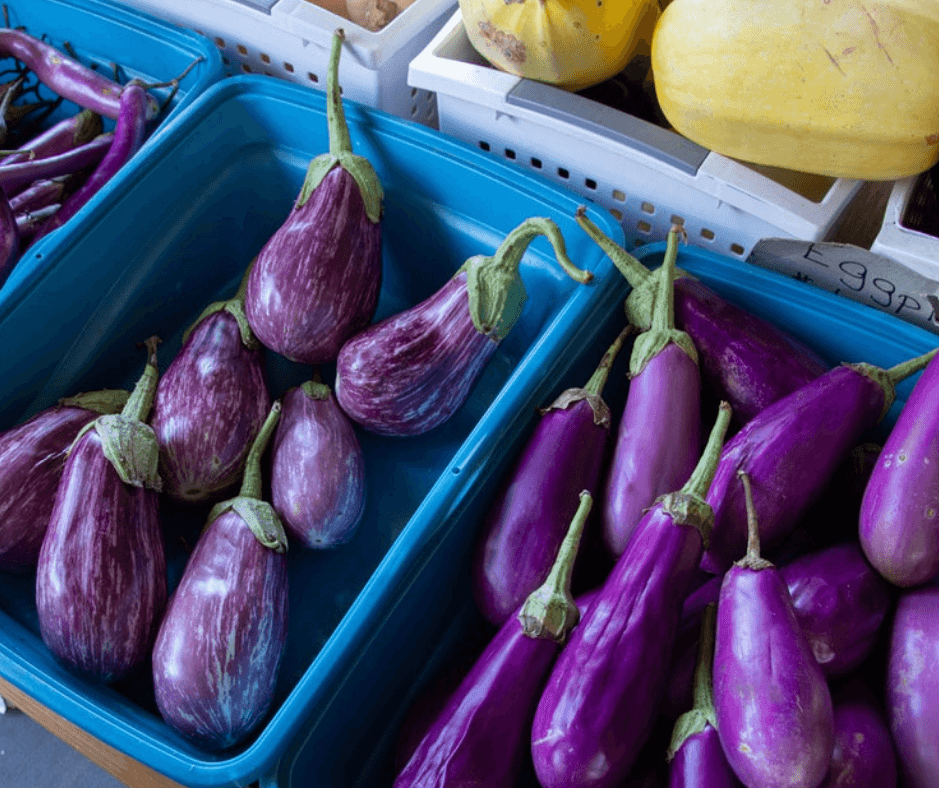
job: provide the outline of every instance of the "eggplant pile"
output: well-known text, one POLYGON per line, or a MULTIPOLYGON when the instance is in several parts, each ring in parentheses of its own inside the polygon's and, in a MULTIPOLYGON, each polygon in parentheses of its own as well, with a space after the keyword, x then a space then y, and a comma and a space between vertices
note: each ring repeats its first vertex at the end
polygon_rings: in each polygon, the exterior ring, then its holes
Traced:
POLYGON ((121 84, 25 30, 0 27, 0 59, 4 64, 0 86, 0 203, 0 288, 24 253, 35 241, 65 224, 105 185, 142 146, 163 108, 150 89, 172 85, 175 91, 183 74, 164 83, 148 85, 137 79, 121 84), (79 106, 79 112, 58 120, 47 121, 65 100, 79 106))

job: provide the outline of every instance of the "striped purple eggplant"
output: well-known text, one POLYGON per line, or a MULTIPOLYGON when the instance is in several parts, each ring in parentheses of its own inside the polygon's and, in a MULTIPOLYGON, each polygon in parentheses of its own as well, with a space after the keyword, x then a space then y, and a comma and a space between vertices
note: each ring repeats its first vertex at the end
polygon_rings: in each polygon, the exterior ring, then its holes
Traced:
POLYGON ((56 492, 64 468, 67 451, 82 428, 100 415, 119 412, 126 403, 128 392, 120 390, 105 390, 78 394, 40 412, 27 421, 0 434, 0 570, 14 572, 30 571, 36 567, 40 549, 51 515, 56 492))
POLYGON ((491 623, 500 627, 532 591, 545 580, 577 505, 577 496, 581 489, 596 493, 604 466, 610 433, 611 413, 601 394, 615 359, 632 328, 626 327, 608 349, 584 387, 565 389, 555 401, 541 412, 541 417, 513 467, 501 483, 500 489, 486 515, 473 560, 473 592, 478 608, 491 623))
POLYGON ((156 391, 151 422, 159 443, 161 472, 165 493, 174 500, 187 503, 217 502, 232 492, 241 478, 251 444, 270 410, 271 398, 266 384, 263 350, 245 320, 243 302, 243 285, 233 298, 210 305, 187 331, 181 349, 163 375, 156 391))
POLYGON ((312 380, 286 391, 282 398, 282 414, 272 443, 270 472, 271 502, 284 524, 288 537, 309 548, 328 548, 344 544, 352 538, 363 515, 366 499, 365 466, 364 454, 351 422, 339 406, 330 388, 321 382, 312 380))
MULTIPOLYGON (((528 735, 538 698, 548 672, 570 630, 595 602, 598 592, 590 592, 574 600, 569 597, 569 575, 577 543, 592 502, 590 494, 583 494, 571 524, 565 550, 559 551, 556 566, 561 592, 558 607, 547 613, 541 601, 529 599, 499 629, 445 705, 395 780, 393 788, 441 788, 445 786, 485 786, 489 788, 514 788, 527 755, 528 735)), ((550 588, 543 589, 551 595, 557 592, 557 583, 552 583, 550 588)))
POLYGON ((288 629, 288 579, 286 559, 287 537, 273 507, 261 499, 261 459, 280 415, 280 401, 275 401, 252 447, 239 496, 214 506, 168 606, 153 648, 153 679, 156 704, 167 724, 207 749, 222 750, 241 742, 260 724, 272 703, 288 629))
POLYGON ((834 721, 831 695, 825 678, 800 627, 787 587, 779 571, 760 555, 757 517, 749 477, 742 470, 737 481, 744 489, 749 517, 747 555, 725 572, 719 600, 713 675, 713 690, 718 732, 725 755, 737 777, 749 788, 816 788, 827 773, 834 749, 834 721))
POLYGON ((371 164, 363 157, 353 154, 338 82, 339 61, 344 34, 340 28, 333 35, 327 85, 327 116, 329 135, 329 152, 312 159, 299 195, 288 217, 262 248, 250 274, 245 302, 248 321, 263 345, 293 361, 311 365, 334 361, 344 341, 371 323, 378 301, 382 277, 382 186, 371 164))
POLYGON ((880 635, 882 626, 892 602, 890 587, 868 563, 857 542, 847 542, 809 553, 781 566, 779 571, 788 589, 799 624, 822 671, 828 678, 845 675, 859 666, 872 651, 880 635))
POLYGON ((592 274, 576 268, 567 256, 563 236, 553 220, 534 216, 511 230, 492 256, 474 255, 440 289, 419 304, 374 324, 346 342, 338 355, 335 392, 343 411, 370 431, 385 435, 406 436, 421 434, 445 422, 463 404, 476 380, 518 318, 526 296, 519 272, 520 261, 532 240, 542 234, 552 242, 559 264, 569 276, 584 284, 592 280, 592 274))
POLYGON ((596 600, 575 629, 558 657, 539 702, 531 732, 531 748, 536 773, 543 788, 616 788, 630 773, 659 713, 659 702, 664 690, 668 663, 685 596, 698 566, 713 514, 704 500, 730 418, 730 408, 723 402, 707 445, 693 474, 681 490, 659 498, 640 522, 626 548, 600 590, 596 600))
MULTIPOLYGON (((706 285, 680 269, 675 284, 675 324, 689 334, 700 355, 702 373, 720 398, 731 403, 736 424, 744 424, 766 407, 824 373, 829 367, 815 351, 777 326, 726 300, 706 285)), ((626 301, 626 310, 631 322, 642 328, 650 326, 657 274, 649 271, 635 258, 605 235, 586 215, 586 210, 582 208, 577 211, 577 222, 610 258, 633 288, 626 301)))
POLYGON ((885 682, 885 706, 888 724, 896 750, 901 785, 905 788, 935 788, 939 783, 939 649, 939 585, 928 583, 918 587, 904 590, 900 593, 890 631, 885 682))
POLYGON ((115 681, 130 674, 148 658, 166 601, 167 581, 163 539, 159 518, 158 449, 153 431, 145 422, 158 380, 156 352, 157 338, 147 340, 149 355, 147 366, 120 414, 101 415, 81 430, 70 448, 58 487, 49 524, 40 550, 36 575, 36 603, 41 637, 52 653, 69 668, 104 681, 115 681))
POLYGON ((724 754, 717 731, 717 724, 713 695, 713 665, 715 642, 716 614, 716 602, 706 604, 702 613, 694 679, 693 705, 676 720, 668 752, 669 768, 669 788, 740 788, 741 784, 730 767, 724 754))
POLYGON ((670 230, 650 327, 636 339, 630 363, 630 385, 604 487, 602 514, 603 540, 613 557, 621 555, 643 513, 659 496, 678 489, 687 481, 697 462, 701 447, 701 381, 696 348, 687 333, 675 329, 673 287, 675 263, 681 227, 670 230))
POLYGON ((876 425, 894 402, 896 383, 924 368, 935 353, 936 349, 886 370, 868 363, 842 364, 776 402, 757 415, 726 443, 708 499, 716 515, 710 546, 702 562, 702 568, 715 574, 724 571, 747 549, 747 509, 737 472, 744 469, 752 481, 755 504, 760 513, 761 541, 769 552, 793 531, 806 511, 822 494, 842 462, 869 429, 876 425))
POLYGON ((818 788, 896 788, 898 784, 898 770, 895 750, 883 711, 869 689, 856 680, 833 694, 835 734, 835 748, 828 773, 818 788))
POLYGON ((881 575, 896 586, 911 587, 935 578, 939 573, 939 432, 939 359, 933 358, 916 383, 887 438, 874 466, 863 496, 859 520, 859 540, 866 556, 881 575))

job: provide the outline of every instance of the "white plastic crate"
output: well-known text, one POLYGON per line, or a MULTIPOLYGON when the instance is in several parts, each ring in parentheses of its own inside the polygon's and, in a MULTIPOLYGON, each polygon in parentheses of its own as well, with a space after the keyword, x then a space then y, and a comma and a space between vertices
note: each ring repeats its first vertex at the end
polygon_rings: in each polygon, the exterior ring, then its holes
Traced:
POLYGON ((457 5, 457 0, 416 0, 380 31, 372 32, 357 25, 344 16, 345 0, 273 0, 120 0, 124 4, 205 35, 212 39, 221 51, 227 74, 254 73, 265 74, 324 90, 332 33, 338 27, 344 28, 347 43, 340 64, 340 79, 345 97, 403 118, 437 128, 436 100, 431 92, 409 87, 407 80, 409 63, 439 29, 457 5))
POLYGON ((937 190, 939 184, 934 181, 938 172, 935 168, 924 173, 899 180, 894 183, 888 200, 882 225, 871 247, 871 251, 889 258, 919 274, 939 282, 939 238, 935 233, 939 224, 939 217, 935 218, 937 209, 937 190), (931 224, 932 230, 927 229, 931 224))
POLYGON ((822 241, 863 182, 777 171, 759 170, 708 150, 667 129, 573 93, 493 69, 473 48, 465 32, 461 13, 458 9, 410 64, 409 85, 436 93, 440 130, 511 160, 571 189, 610 211, 622 223, 627 243, 635 245, 664 239, 672 223, 684 224, 690 243, 744 259, 760 238, 777 237, 822 241))

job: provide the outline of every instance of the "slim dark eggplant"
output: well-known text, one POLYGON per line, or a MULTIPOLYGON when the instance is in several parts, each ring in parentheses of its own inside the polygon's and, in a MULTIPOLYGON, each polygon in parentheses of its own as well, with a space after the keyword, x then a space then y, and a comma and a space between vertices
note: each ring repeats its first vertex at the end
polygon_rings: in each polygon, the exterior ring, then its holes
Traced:
POLYGON ((597 368, 584 387, 565 389, 551 405, 540 412, 542 416, 510 472, 506 476, 486 516, 473 561, 473 592, 478 608, 491 623, 500 627, 532 591, 545 580, 576 506, 578 492, 584 489, 596 495, 605 461, 610 432, 611 414, 601 395, 613 363, 632 328, 627 326, 606 351, 597 368))
POLYGON ((82 429, 69 450, 38 560, 36 578, 36 603, 41 637, 52 653, 69 668, 107 682, 127 676, 147 660, 166 601, 167 581, 163 539, 159 518, 158 446, 152 430, 145 422, 158 380, 156 349, 158 341, 155 337, 146 341, 149 355, 147 366, 120 414, 101 415, 82 429))
POLYGON ((63 176, 55 179, 41 179, 34 182, 29 187, 10 198, 10 205, 15 214, 39 210, 53 204, 60 204, 65 194, 67 180, 63 176))
POLYGON ((440 289, 420 303, 369 327, 343 344, 337 360, 335 391, 341 407, 355 421, 374 433, 393 436, 410 436, 424 433, 446 422, 465 401, 473 385, 504 338, 518 320, 526 295, 519 271, 521 259, 535 236, 547 236, 565 273, 583 284, 592 281, 592 274, 576 268, 567 256, 563 236, 553 220, 534 216, 512 229, 491 257, 479 254, 470 258, 440 289))
POLYGON ((286 558, 287 537, 273 507, 261 499, 261 459, 280 415, 280 401, 274 401, 264 425, 253 443, 239 496, 215 505, 166 610, 153 650, 153 676, 156 704, 162 716, 170 726, 208 750, 222 750, 243 741, 260 723, 272 704, 288 628, 288 578, 286 558))
POLYGON ((316 379, 289 390, 282 397, 283 411, 272 443, 270 472, 271 502, 281 519, 289 537, 308 548, 332 548, 346 543, 354 536, 363 515, 366 501, 365 457, 352 423, 339 406, 330 387, 316 379))
POLYGON ((623 553, 633 531, 645 512, 659 496, 678 489, 687 481, 697 463, 701 446, 701 383, 697 351, 688 334, 675 328, 673 285, 680 227, 673 227, 669 233, 650 329, 636 337, 630 364, 630 382, 624 411, 620 420, 611 462, 606 476, 603 496, 602 525, 604 544, 616 558, 623 553))
POLYGON ((774 549, 797 525, 804 514, 822 494, 838 468, 863 435, 880 421, 895 399, 895 384, 924 368, 935 354, 935 350, 886 370, 868 363, 842 364, 769 406, 748 422, 725 446, 708 499, 716 515, 710 546, 702 562, 702 568, 713 573, 723 572, 745 551, 747 540, 747 517, 745 500, 736 472, 744 469, 752 480, 754 500, 760 514, 761 540, 766 551, 774 549))
POLYGON ((0 158, 0 166, 16 163, 63 153, 92 140, 103 132, 103 125, 101 116, 90 110, 85 109, 73 115, 57 122, 44 131, 34 136, 17 151, 0 158))
POLYGON ((247 323, 243 308, 244 281, 233 298, 211 304, 187 331, 181 349, 162 377, 156 391, 151 422, 160 446, 160 464, 165 494, 177 501, 194 504, 219 501, 232 492, 241 478, 251 445, 271 407, 271 397, 266 383, 263 350, 247 323))
POLYGON ((859 520, 859 538, 866 557, 882 576, 896 586, 911 587, 928 581, 939 575, 939 426, 939 358, 933 358, 920 376, 888 436, 878 457, 863 495, 859 520))
POLYGON ((327 116, 329 131, 329 152, 312 159, 299 195, 287 219, 263 246, 250 273, 245 304, 248 321, 263 345, 293 361, 306 364, 320 364, 335 360, 344 341, 371 323, 378 301, 382 277, 382 232, 383 190, 377 175, 366 158, 353 154, 338 81, 339 62, 344 34, 340 28, 333 35, 327 85, 327 116))
MULTIPOLYGON (((675 324, 690 335, 701 357, 701 372, 720 398, 730 402, 736 423, 744 424, 766 407, 824 373, 830 367, 815 351, 771 322, 764 320, 728 301, 703 283, 679 269, 675 284, 675 324)), ((633 287, 626 301, 626 310, 631 322, 643 329, 650 325, 657 276, 604 234, 586 215, 586 208, 577 211, 577 222, 603 250, 633 287)))
MULTIPOLYGON (((569 598, 569 588, 565 588, 545 620, 544 601, 533 603, 525 621, 522 617, 529 600, 502 625, 445 705, 441 712, 394 781, 394 788, 441 788, 445 786, 485 786, 489 788, 514 788, 525 759, 531 720, 545 679, 569 630, 595 601, 596 592, 583 595, 575 602, 569 598)), ((570 525, 570 539, 566 546, 574 550, 559 551, 557 563, 559 577, 566 574, 568 578, 576 543, 592 504, 591 495, 581 495, 577 513, 570 525)), ((550 596, 556 596, 556 588, 546 589, 550 596)))
POLYGON ((120 390, 105 390, 78 394, 42 411, 23 423, 0 434, 0 571, 25 572, 35 569, 41 546, 51 515, 56 492, 63 470, 68 450, 82 428, 101 414, 120 412, 126 403, 128 392, 120 390))
POLYGON ((109 150, 114 136, 114 132, 106 132, 89 141, 65 152, 43 158, 31 159, 0 166, 0 184, 7 194, 12 194, 40 179, 52 178, 74 173, 85 168, 97 165, 109 150))
POLYGON ((719 602, 713 676, 713 688, 718 732, 723 750, 736 776, 749 788, 817 788, 827 772, 834 752, 834 721, 831 695, 825 678, 801 630, 787 588, 777 568, 761 557, 757 520, 748 474, 741 471, 737 481, 744 489, 750 515, 746 556, 729 568, 723 580, 719 602))
POLYGON ((2 287, 20 258, 21 250, 21 239, 15 216, 2 186, 0 186, 0 287, 2 287))
POLYGON ((571 635, 553 668, 538 705, 530 739, 536 774, 543 788, 616 788, 632 770, 641 749, 653 730, 666 680, 666 671, 685 595, 697 569, 713 515, 704 500, 731 415, 729 405, 722 403, 707 445, 693 474, 680 491, 660 497, 640 522, 626 548, 600 590, 598 597, 571 635))

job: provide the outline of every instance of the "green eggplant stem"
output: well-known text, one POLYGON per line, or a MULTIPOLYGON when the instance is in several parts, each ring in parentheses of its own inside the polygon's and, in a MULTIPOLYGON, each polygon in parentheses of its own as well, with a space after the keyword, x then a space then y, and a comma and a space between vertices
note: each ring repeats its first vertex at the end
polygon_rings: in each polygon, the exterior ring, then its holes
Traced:
POLYGON ((565 241, 559 227, 551 220, 544 217, 531 217, 516 227, 507 234, 493 256, 496 259, 502 260, 517 269, 523 255, 536 236, 543 235, 549 240, 555 252, 558 263, 569 277, 582 284, 590 283, 593 278, 592 272, 583 270, 575 266, 567 254, 565 241))
POLYGON ((275 400, 263 424, 250 449, 247 459, 239 497, 245 498, 262 499, 261 459, 279 420, 282 408, 281 400, 275 400))
POLYGON ((584 391, 591 395, 600 396, 607 382, 611 369, 620 350, 628 337, 635 333, 637 328, 629 323, 620 333, 604 354, 599 364, 584 387, 584 391))
POLYGON ((773 566, 769 561, 761 557, 761 549, 759 536, 758 523, 752 492, 751 481, 747 472, 741 469, 736 472, 743 485, 746 503, 748 538, 746 556, 735 565, 755 570, 769 568, 773 566))
POLYGON ((634 288, 650 278, 652 274, 641 262, 612 240, 595 224, 586 216, 586 206, 579 206, 575 213, 575 219, 580 226, 600 247, 613 263, 630 285, 634 288))
POLYGON ((330 154, 337 156, 342 152, 351 153, 352 149, 351 140, 345 117, 338 77, 338 71, 342 44, 345 39, 345 34, 343 28, 337 28, 333 34, 331 50, 328 66, 327 85, 327 118, 330 154))
POLYGON ((667 245, 663 260, 663 269, 660 275, 659 290, 652 316, 652 330, 663 331, 668 331, 674 328, 674 286, 675 264, 677 257, 679 228, 673 226, 667 236, 667 245))
POLYGON ((143 373, 137 382, 122 410, 121 415, 127 418, 142 422, 146 422, 152 405, 158 382, 159 376, 157 361, 157 347, 161 341, 158 336, 152 336, 144 342, 148 352, 147 363, 143 373))
POLYGON ((920 356, 900 363, 886 370, 889 379, 895 384, 920 371, 926 367, 939 350, 939 347, 934 349, 920 356))
POLYGON ((697 496, 702 499, 706 497, 718 465, 723 446, 724 438, 731 419, 732 409, 729 403, 722 401, 719 406, 718 415, 713 426, 704 450, 693 472, 681 490, 681 494, 697 496))

